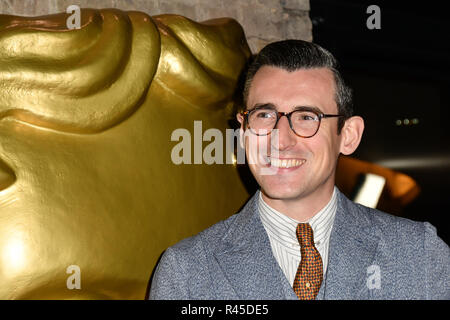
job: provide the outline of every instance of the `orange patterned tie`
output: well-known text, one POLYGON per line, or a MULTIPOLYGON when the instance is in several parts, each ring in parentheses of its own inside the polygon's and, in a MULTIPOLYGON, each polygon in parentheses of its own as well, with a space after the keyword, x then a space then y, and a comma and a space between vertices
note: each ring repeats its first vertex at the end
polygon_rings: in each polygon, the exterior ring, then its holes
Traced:
POLYGON ((298 240, 300 244, 301 256, 301 261, 298 268, 294 282, 293 288, 299 299, 304 300, 313 300, 317 296, 323 279, 323 268, 321 256, 315 246, 314 246, 313 231, 311 227, 307 222, 298 224, 296 232, 298 240))

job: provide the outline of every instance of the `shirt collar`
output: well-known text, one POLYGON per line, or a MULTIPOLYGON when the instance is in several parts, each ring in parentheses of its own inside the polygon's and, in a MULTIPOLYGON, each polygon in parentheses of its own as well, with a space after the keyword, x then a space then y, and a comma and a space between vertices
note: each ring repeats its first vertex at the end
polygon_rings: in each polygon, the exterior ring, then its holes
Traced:
MULTIPOLYGON (((259 204, 258 204, 260 216, 263 224, 268 233, 273 237, 282 242, 298 243, 296 235, 296 229, 299 222, 272 208, 263 200, 261 191, 259 191, 259 204)), ((314 235, 314 242, 318 245, 324 241, 330 235, 337 207, 337 196, 336 187, 334 187, 332 196, 329 202, 316 214, 307 221, 312 227, 314 235)))

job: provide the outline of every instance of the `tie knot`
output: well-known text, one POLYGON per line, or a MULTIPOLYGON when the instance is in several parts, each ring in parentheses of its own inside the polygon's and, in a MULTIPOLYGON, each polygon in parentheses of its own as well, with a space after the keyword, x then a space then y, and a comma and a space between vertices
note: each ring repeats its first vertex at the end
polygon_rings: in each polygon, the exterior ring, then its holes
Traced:
POLYGON ((312 230, 311 226, 307 223, 299 223, 297 226, 296 233, 299 243, 302 247, 307 246, 314 246, 313 230, 312 230))

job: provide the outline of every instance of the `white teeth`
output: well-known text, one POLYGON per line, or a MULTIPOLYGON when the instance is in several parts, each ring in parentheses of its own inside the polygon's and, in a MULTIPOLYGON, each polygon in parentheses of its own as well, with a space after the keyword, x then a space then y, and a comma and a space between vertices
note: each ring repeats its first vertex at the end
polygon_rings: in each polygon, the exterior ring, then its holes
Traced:
POLYGON ((283 159, 271 158, 270 161, 271 165, 275 167, 285 168, 296 167, 294 166, 299 166, 306 162, 306 160, 292 159, 283 159))

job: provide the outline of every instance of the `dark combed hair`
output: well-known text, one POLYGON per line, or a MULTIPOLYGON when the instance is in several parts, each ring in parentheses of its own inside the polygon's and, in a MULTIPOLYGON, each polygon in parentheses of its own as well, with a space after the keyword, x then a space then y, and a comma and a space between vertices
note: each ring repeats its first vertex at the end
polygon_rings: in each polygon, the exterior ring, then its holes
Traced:
POLYGON ((244 106, 246 106, 250 87, 254 76, 261 67, 266 66, 278 67, 287 71, 292 72, 300 69, 327 68, 333 72, 335 83, 335 99, 338 109, 338 113, 344 116, 339 119, 338 126, 338 132, 339 134, 346 120, 353 115, 352 92, 351 88, 346 85, 338 69, 337 61, 331 53, 317 44, 301 40, 285 40, 271 43, 264 47, 254 59, 249 66, 246 76, 243 93, 244 106))

